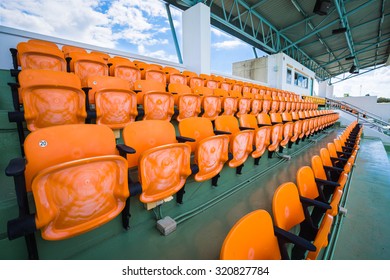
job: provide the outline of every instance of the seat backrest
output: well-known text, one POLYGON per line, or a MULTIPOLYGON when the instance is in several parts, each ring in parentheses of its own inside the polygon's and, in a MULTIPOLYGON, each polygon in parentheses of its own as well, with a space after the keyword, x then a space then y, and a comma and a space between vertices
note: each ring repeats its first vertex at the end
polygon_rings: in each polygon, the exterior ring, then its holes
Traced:
POLYGON ((151 80, 136 80, 134 83, 134 91, 137 92, 137 104, 143 104, 144 102, 144 94, 150 92, 165 92, 166 90, 166 85, 163 83, 157 81, 151 80))
POLYGON ((323 180, 327 180, 327 178, 325 170, 321 159, 320 156, 316 155, 312 157, 311 162, 312 169, 314 173, 315 177, 323 180))
POLYGON ((31 183, 35 176, 44 169, 67 162, 91 157, 117 154, 115 138, 112 130, 105 126, 78 124, 70 124, 72 125, 56 126, 40 129, 29 134, 26 138, 24 145, 27 163, 25 172, 26 178, 26 187, 27 191, 31 191, 31 183))
POLYGON ((18 60, 22 70, 29 69, 40 69, 56 71, 66 71, 66 64, 63 53, 58 48, 49 45, 32 43, 22 42, 17 45, 18 56, 18 60))
POLYGON ((296 175, 297 185, 300 195, 304 197, 312 199, 316 199, 319 195, 313 171, 309 166, 303 166, 298 170, 296 175))
POLYGON ((331 157, 337 158, 338 156, 336 151, 336 147, 335 147, 334 143, 328 143, 327 146, 327 148, 331 157))
POLYGON ((251 103, 251 110, 250 114, 257 116, 261 111, 262 109, 262 102, 264 102, 260 99, 253 99, 251 103))
POLYGON ((232 134, 240 131, 239 126, 238 120, 233 116, 225 115, 221 115, 223 116, 218 116, 215 120, 215 128, 218 130, 222 131, 231 132, 232 134))
POLYGON ((300 201, 298 190, 295 184, 291 182, 287 182, 279 186, 274 193, 272 202, 272 206, 274 221, 275 225, 287 231, 298 225, 305 220, 304 210, 300 201))
POLYGON ((20 72, 19 77, 21 95, 24 106, 24 116, 27 123, 27 127, 31 132, 44 127, 57 125, 68 124, 84 123, 86 117, 85 98, 85 94, 81 89, 80 79, 75 75, 71 73, 36 69, 27 69, 20 72))
POLYGON ((320 156, 322 161, 325 166, 333 166, 331 159, 330 153, 329 153, 328 149, 324 148, 321 148, 320 151, 320 156))
POLYGON ((195 142, 189 142, 186 144, 188 144, 192 147, 192 151, 194 152, 197 144, 200 141, 206 138, 214 135, 212 122, 209 119, 200 117, 192 117, 185 119, 180 122, 178 127, 181 136, 189 137, 190 138, 195 139, 195 142))
POLYGON ((152 67, 148 66, 145 71, 145 75, 144 79, 147 80, 153 80, 162 83, 166 84, 166 75, 162 70, 158 69, 150 68, 152 67))
POLYGON ((64 57, 68 57, 70 53, 74 52, 87 53, 87 52, 84 48, 68 45, 63 45, 62 47, 62 51, 64 55, 64 57))
POLYGON ((127 155, 129 167, 134 167, 138 165, 138 161, 141 154, 145 151, 151 148, 159 146, 168 144, 177 143, 176 139, 174 126, 170 122, 159 120, 144 120, 131 123, 126 126, 123 131, 123 139, 125 144, 135 149, 137 153, 127 155))
POLYGON ((41 229, 42 237, 48 240, 60 240, 75 236, 95 228, 111 220, 119 214, 124 207, 129 194, 127 179, 127 161, 116 154, 114 133, 106 126, 81 124, 50 127, 39 130, 28 135, 25 142, 25 149, 27 162, 26 171, 26 177, 27 189, 33 191, 36 211, 35 223, 37 229, 41 229))
POLYGON ((35 39, 32 39, 28 40, 28 42, 29 43, 48 46, 56 48, 58 48, 57 44, 56 44, 52 42, 43 40, 35 39))
POLYGON ((220 259, 225 260, 276 260, 281 259, 281 256, 277 239, 274 234, 272 218, 266 210, 256 210, 241 218, 230 230, 223 243, 220 255, 220 259))
POLYGON ((239 118, 240 125, 241 127, 245 127, 257 129, 258 128, 257 121, 255 116, 250 114, 242 114, 244 115, 240 115, 239 118))
POLYGON ((114 76, 128 81, 130 85, 130 89, 134 89, 134 82, 141 79, 141 71, 136 67, 134 63, 129 60, 125 58, 123 58, 119 57, 109 58, 108 63, 111 64, 110 69, 110 76, 114 76))
POLYGON ((87 86, 88 78, 94 76, 108 76, 108 67, 105 60, 101 56, 97 54, 85 53, 73 52, 68 55, 72 58, 70 62, 70 71, 75 73, 80 79, 83 86, 87 86))
POLYGON ((89 101, 93 96, 95 105, 97 118, 96 119, 96 123, 106 125, 113 129, 121 129, 130 122, 133 122, 138 114, 137 107, 137 101, 135 92, 131 91, 129 83, 121 78, 105 76, 97 76, 88 78, 88 85, 91 89, 89 92, 89 101))

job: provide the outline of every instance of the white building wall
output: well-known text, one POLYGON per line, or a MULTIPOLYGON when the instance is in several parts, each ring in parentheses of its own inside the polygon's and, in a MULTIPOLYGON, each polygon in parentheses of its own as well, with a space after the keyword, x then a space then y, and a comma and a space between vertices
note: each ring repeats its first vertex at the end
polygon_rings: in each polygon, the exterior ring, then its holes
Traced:
POLYGON ((299 63, 290 57, 283 53, 279 53, 277 54, 255 59, 233 63, 233 75, 258 81, 269 84, 269 86, 285 90, 294 92, 301 95, 311 95, 311 78, 314 82, 315 73, 299 63), (294 80, 295 73, 298 73, 308 78, 307 88, 302 87, 295 85, 294 80), (291 84, 287 83, 287 68, 291 68, 291 84))
POLYGON ((327 83, 327 81, 322 81, 324 82, 319 82, 319 92, 318 96, 322 97, 333 98, 334 86, 327 83))

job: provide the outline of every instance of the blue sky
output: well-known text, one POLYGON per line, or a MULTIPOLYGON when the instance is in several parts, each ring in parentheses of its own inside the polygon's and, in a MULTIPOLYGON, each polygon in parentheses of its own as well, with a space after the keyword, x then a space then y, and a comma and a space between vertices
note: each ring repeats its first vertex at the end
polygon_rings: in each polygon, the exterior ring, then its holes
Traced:
MULTIPOLYGON (((164 3, 158 0, 60 0, 20 0, 18 1, 1 1, 0 6, 0 25, 2 25, 86 43, 172 61, 178 62, 164 3)), ((233 62, 255 58, 252 47, 241 41, 217 29, 211 28, 211 70, 220 73, 231 74, 233 62)), ((334 92, 336 96, 341 96, 345 93, 352 95, 363 95, 367 94, 390 97, 390 68, 386 67, 361 76, 336 84, 334 92)), ((182 34, 181 21, 181 11, 171 7, 171 11, 179 43, 181 45, 182 34)), ((266 54, 257 50, 260 57, 266 54)))

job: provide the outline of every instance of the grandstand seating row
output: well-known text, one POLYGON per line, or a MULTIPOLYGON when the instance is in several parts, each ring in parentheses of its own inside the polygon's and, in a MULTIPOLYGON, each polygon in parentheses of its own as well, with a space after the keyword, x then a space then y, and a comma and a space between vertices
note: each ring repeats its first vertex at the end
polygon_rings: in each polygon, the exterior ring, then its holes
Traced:
POLYGON ((226 237, 221 250, 220 259, 248 259, 317 259, 322 249, 327 246, 330 233, 333 223, 333 219, 339 212, 339 204, 344 192, 344 188, 353 165, 359 148, 360 137, 362 132, 362 126, 355 121, 348 126, 339 137, 320 150, 320 155, 313 156, 311 160, 311 166, 303 166, 297 171, 296 182, 287 182, 280 185, 276 190, 273 197, 272 206, 273 217, 265 210, 256 210, 242 217, 231 229, 226 237), (299 226, 299 234, 295 235, 291 230, 299 226), (290 251, 287 246, 288 242, 295 245, 290 251))

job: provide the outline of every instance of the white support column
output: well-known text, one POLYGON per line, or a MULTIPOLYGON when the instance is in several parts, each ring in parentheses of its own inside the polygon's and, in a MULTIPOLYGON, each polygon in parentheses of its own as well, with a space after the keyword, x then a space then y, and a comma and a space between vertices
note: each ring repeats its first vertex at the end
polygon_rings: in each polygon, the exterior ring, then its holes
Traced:
POLYGON ((210 8, 202 3, 199 3, 194 6, 184 11, 182 17, 183 29, 183 61, 188 70, 198 73, 210 74, 210 53, 211 45, 210 16, 210 8))
POLYGON ((333 98, 333 96, 334 86, 328 84, 328 81, 321 81, 323 82, 319 82, 319 97, 324 97, 333 98))

